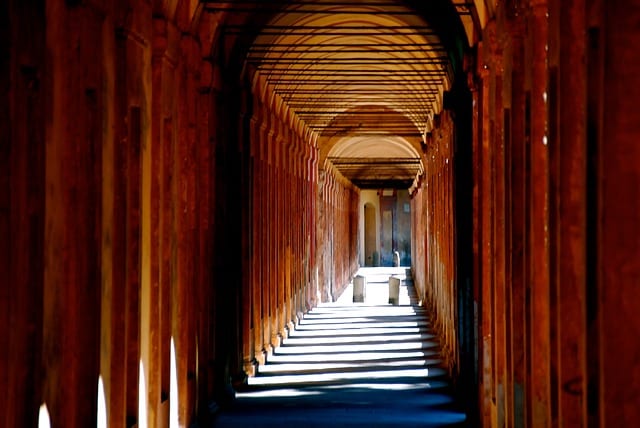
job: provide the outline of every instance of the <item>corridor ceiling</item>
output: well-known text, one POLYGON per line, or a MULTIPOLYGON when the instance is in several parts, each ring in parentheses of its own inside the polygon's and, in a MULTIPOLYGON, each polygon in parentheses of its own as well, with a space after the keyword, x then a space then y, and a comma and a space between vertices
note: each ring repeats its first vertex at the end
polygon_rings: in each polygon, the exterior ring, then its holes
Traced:
MULTIPOLYGON (((434 116, 442 110, 443 93, 452 85, 453 72, 448 53, 435 30, 406 2, 395 0, 279 0, 261 1, 239 0, 231 2, 206 0, 206 9, 214 13, 250 14, 252 18, 261 15, 270 17, 258 28, 248 19, 239 24, 228 22, 223 30, 226 36, 242 36, 252 31, 256 33, 245 59, 245 72, 254 73, 254 79, 260 79, 312 130, 317 134, 321 160, 330 162, 346 177, 361 188, 408 188, 418 174, 423 171, 421 142, 430 130, 434 116)), ((467 15, 469 10, 465 2, 456 11, 467 15)))

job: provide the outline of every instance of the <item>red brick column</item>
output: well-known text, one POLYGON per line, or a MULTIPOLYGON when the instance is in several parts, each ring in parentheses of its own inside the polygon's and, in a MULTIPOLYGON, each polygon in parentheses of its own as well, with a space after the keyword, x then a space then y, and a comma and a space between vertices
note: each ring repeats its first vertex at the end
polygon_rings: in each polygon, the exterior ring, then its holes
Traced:
MULTIPOLYGON (((478 252, 480 273, 479 324, 481 345, 479 358, 481 362, 480 400, 481 408, 481 420, 483 426, 492 426, 494 408, 492 404, 494 395, 493 383, 494 351, 492 330, 493 326, 493 260, 494 252, 492 210, 493 188, 492 175, 493 149, 492 138, 491 93, 492 86, 490 65, 481 60, 478 65, 480 69, 478 73, 481 79, 478 97, 478 149, 475 160, 478 170, 478 227, 479 233, 478 252)), ((482 50, 490 49, 483 41, 482 50)))
POLYGON ((507 365, 506 422, 507 426, 517 425, 522 427, 525 422, 526 356, 525 348, 526 320, 525 260, 527 251, 525 247, 525 212, 526 200, 525 185, 527 173, 525 163, 526 140, 525 131, 525 104, 523 39, 524 33, 521 18, 515 10, 506 11, 508 15, 508 35, 505 47, 505 79, 510 86, 506 95, 509 108, 505 115, 505 167, 507 171, 507 216, 508 228, 506 264, 507 298, 507 327, 509 331, 507 335, 507 365))
MULTIPOLYGON (((195 398, 193 405, 199 404, 198 414, 206 414, 208 405, 213 396, 212 373, 210 362, 213 358, 213 346, 211 326, 210 322, 214 308, 212 303, 213 299, 213 291, 211 286, 214 276, 211 261, 214 256, 213 251, 213 235, 210 221, 213 210, 213 187, 212 178, 213 152, 210 142, 210 128, 212 123, 211 112, 211 89, 206 80, 201 80, 197 98, 197 130, 198 134, 197 171, 197 190, 198 198, 197 202, 198 216, 197 235, 199 250, 196 265, 198 275, 195 286, 198 311, 193 315, 196 316, 197 328, 193 334, 197 334, 197 345, 198 369, 196 378, 198 391, 197 400, 195 398)), ((207 68, 211 65, 202 63, 202 68, 207 68)), ((162 316, 159 322, 162 327, 162 316)))
POLYGON ((551 398, 553 423, 562 426, 587 426, 586 317, 586 250, 587 151, 586 128, 587 107, 586 30, 585 2, 581 0, 560 1, 552 0, 549 4, 550 21, 549 36, 549 127, 551 199, 551 292, 552 313, 551 326, 552 350, 552 385, 551 398))
POLYGON ((35 2, 7 1, 0 5, 0 109, 0 334, 0 394, 3 410, 0 420, 1 426, 37 426, 38 407, 43 403, 42 378, 42 347, 44 266, 45 186, 45 115, 49 91, 47 66, 45 62, 46 28, 45 6, 35 2))
POLYGON ((150 405, 155 410, 151 413, 153 420, 160 421, 161 392, 168 394, 169 388, 170 343, 171 335, 170 297, 171 281, 170 267, 172 263, 170 251, 174 220, 172 215, 173 195, 170 182, 166 178, 171 177, 173 169, 174 135, 175 129, 173 125, 174 111, 173 95, 175 70, 175 52, 172 48, 177 39, 177 31, 165 18, 157 17, 153 20, 152 87, 152 109, 151 134, 152 146, 149 176, 150 182, 149 198, 150 206, 147 213, 150 217, 150 279, 149 300, 153 302, 149 307, 147 327, 155 332, 149 336, 149 347, 147 368, 148 394, 150 405))
MULTIPOLYGON (((590 122, 588 126, 590 162, 596 161, 598 177, 597 194, 600 199, 598 209, 597 264, 597 311, 599 320, 600 374, 599 394, 601 423, 608 427, 634 425, 640 418, 640 365, 637 360, 640 353, 638 303, 640 299, 640 146, 640 116, 636 101, 640 98, 640 65, 637 55, 637 49, 640 39, 637 23, 640 18, 640 9, 637 1, 619 1, 603 2, 604 13, 598 14, 603 23, 599 29, 590 29, 592 48, 595 43, 604 49, 602 94, 600 110, 602 117, 601 134, 597 123, 590 122), (595 31, 602 33, 602 39, 595 38, 595 31), (593 138, 597 138, 597 148, 592 147, 593 138), (596 160, 592 151, 597 151, 596 160)), ((598 73, 597 65, 589 63, 589 72, 598 73)), ((588 287, 594 286, 591 278, 588 287)), ((591 174, 597 172, 590 166, 591 174)), ((591 6, 600 2, 588 2, 591 6)))
POLYGON ((548 88, 547 50, 548 46, 548 11, 546 0, 535 0, 530 3, 528 43, 531 61, 530 94, 530 113, 531 135, 530 147, 531 165, 531 194, 529 257, 530 270, 527 279, 530 285, 531 301, 531 358, 529 362, 531 370, 531 412, 528 416, 530 424, 537 427, 543 427, 551 425, 550 378, 550 305, 549 214, 549 164, 547 108, 548 88))
POLYGON ((504 426, 508 410, 505 405, 507 384, 506 373, 507 348, 506 327, 507 319, 506 284, 506 257, 508 250, 507 245, 506 214, 506 168, 504 132, 504 81, 503 50, 502 41, 504 29, 502 21, 496 22, 497 28, 496 40, 492 41, 491 54, 491 71, 494 89, 492 112, 492 139, 494 160, 492 168, 493 192, 493 239, 495 244, 494 251, 494 275, 493 326, 495 366, 494 371, 494 399, 496 404, 495 419, 497 426, 504 426))
MULTIPOLYGON (((100 53, 107 42, 111 43, 114 32, 112 27, 102 31, 104 12, 89 6, 68 7, 64 2, 49 2, 46 12, 47 44, 49 50, 48 79, 43 82, 48 92, 46 142, 46 184, 44 243, 43 334, 43 401, 47 404, 53 426, 81 427, 95 425, 97 409, 97 385, 100 372, 100 345, 102 253, 102 178, 104 133, 103 118, 111 125, 109 113, 103 110, 105 98, 112 88, 104 87, 103 62, 100 53)), ((137 158, 139 145, 148 139, 149 131, 135 120, 138 111, 132 110, 120 116, 131 120, 127 135, 127 143, 121 152, 128 160, 137 158)), ((132 215, 124 218, 123 231, 136 229, 140 222, 131 209, 132 215)), ((134 255, 137 242, 132 239, 122 242, 125 255, 134 255)), ((124 198, 137 194, 135 177, 124 187, 131 192, 124 198)), ((123 335, 120 340, 127 340, 136 350, 137 336, 123 335)), ((132 267, 122 279, 129 280, 137 267, 132 267)), ((138 291, 137 282, 131 285, 131 290, 138 291)))
POLYGON ((238 142, 242 152, 241 200, 242 210, 242 233, 241 268, 242 272, 241 315, 242 370, 249 375, 254 375, 257 362, 255 358, 255 347, 253 322, 255 299, 254 275, 253 266, 258 262, 252 258, 254 235, 254 217, 253 189, 254 171, 253 166, 255 150, 252 138, 255 133, 253 112, 254 96, 248 82, 244 82, 241 95, 242 99, 239 123, 240 134, 238 142))
POLYGON ((253 115, 251 121, 251 133, 250 137, 251 147, 251 165, 252 171, 251 176, 252 198, 251 202, 252 206, 252 266, 251 270, 252 284, 253 328, 254 356, 258 363, 264 363, 263 318, 263 285, 261 268, 262 264, 262 231, 262 189, 261 172, 262 174, 261 157, 262 148, 261 139, 261 120, 262 108, 260 99, 254 95, 253 108, 253 115))
POLYGON ((261 232, 261 251, 260 264, 261 276, 262 298, 262 325, 263 327, 262 348, 266 354, 269 350, 270 332, 270 322, 269 309, 271 294, 269 272, 269 254, 268 249, 269 241, 268 224, 269 219, 268 202, 268 188, 269 184, 268 175, 268 142, 267 138, 268 130, 268 111, 263 104, 260 144, 260 150, 261 168, 259 182, 261 183, 260 214, 261 224, 260 228, 261 232))
POLYGON ((286 335, 288 336, 289 332, 293 327, 293 313, 292 266, 294 231, 294 217, 292 214, 294 204, 293 195, 294 178, 293 173, 293 154, 295 150, 296 138, 295 132, 291 129, 284 129, 287 145, 283 152, 282 168, 283 202, 283 207, 282 226, 284 235, 283 248, 283 258, 281 262, 283 267, 284 306, 283 321, 286 335))

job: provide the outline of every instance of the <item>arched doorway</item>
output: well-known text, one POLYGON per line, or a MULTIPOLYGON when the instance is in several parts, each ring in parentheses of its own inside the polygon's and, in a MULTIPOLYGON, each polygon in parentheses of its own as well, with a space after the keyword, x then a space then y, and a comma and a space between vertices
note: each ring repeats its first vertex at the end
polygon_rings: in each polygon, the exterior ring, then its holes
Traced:
POLYGON ((379 263, 379 255, 377 251, 376 238, 377 234, 376 211, 374 205, 370 203, 365 203, 364 208, 364 244, 365 266, 377 266, 379 263))

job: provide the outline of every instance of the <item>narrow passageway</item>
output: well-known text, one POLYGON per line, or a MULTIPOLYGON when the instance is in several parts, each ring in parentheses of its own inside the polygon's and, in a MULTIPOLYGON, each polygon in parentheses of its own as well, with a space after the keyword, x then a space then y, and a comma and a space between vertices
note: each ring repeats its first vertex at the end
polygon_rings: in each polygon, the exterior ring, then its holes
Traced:
POLYGON ((465 426, 465 414, 456 407, 445 371, 441 366, 440 350, 424 308, 418 305, 410 277, 405 278, 405 268, 362 268, 358 273, 367 278, 365 303, 352 303, 352 284, 348 287, 336 302, 322 304, 307 313, 298 325, 260 368, 256 377, 250 379, 245 390, 239 392, 233 406, 217 415, 214 427, 276 427, 289 426, 322 427, 331 426, 368 427, 465 426), (388 305, 388 279, 391 273, 401 278, 399 305, 388 305))
POLYGON ((463 408, 468 426, 485 428, 636 427, 640 412, 640 294, 640 56, 640 1, 630 0, 2 0, 0 8, 0 427, 104 428, 157 427, 266 426, 359 425, 419 426, 461 422, 463 408), (388 271, 360 270, 370 277, 365 303, 353 304, 350 284, 361 267, 411 266, 413 286, 404 287, 400 306, 387 303, 388 271))

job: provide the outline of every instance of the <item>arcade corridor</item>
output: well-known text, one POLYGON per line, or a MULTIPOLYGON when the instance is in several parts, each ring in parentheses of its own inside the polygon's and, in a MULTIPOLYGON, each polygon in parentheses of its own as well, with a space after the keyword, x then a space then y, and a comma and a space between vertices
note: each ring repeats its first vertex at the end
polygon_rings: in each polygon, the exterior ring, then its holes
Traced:
MULTIPOLYGON (((438 366, 471 427, 633 427, 640 418, 640 119, 639 1, 629 0, 5 0, 0 7, 0 427, 37 427, 46 413, 52 427, 145 427, 208 426, 214 410, 238 409, 239 396, 273 360, 274 352, 308 316, 336 305, 360 267, 400 262, 412 265, 415 311, 429 313, 429 327, 438 345, 438 366)), ((422 405, 417 396, 404 391, 408 404, 422 405)))

